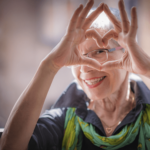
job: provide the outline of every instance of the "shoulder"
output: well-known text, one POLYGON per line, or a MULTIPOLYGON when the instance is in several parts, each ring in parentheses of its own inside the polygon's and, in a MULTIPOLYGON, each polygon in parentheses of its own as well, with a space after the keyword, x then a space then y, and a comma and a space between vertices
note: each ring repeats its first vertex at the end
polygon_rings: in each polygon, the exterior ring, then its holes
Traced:
POLYGON ((150 91, 143 81, 142 80, 138 75, 132 73, 131 75, 130 73, 129 79, 129 83, 130 81, 132 91, 135 93, 135 97, 138 102, 138 103, 145 104, 150 104, 150 91))
POLYGON ((85 93, 82 89, 78 84, 76 81, 73 81, 61 95, 52 107, 52 108, 56 108, 71 107, 80 108, 84 108, 88 107, 86 105, 86 101, 88 101, 88 99, 85 93))
POLYGON ((146 121, 149 126, 150 124, 150 104, 144 104, 143 115, 143 120, 144 124, 146 121))
POLYGON ((29 150, 54 149, 59 147, 60 149, 64 133, 64 127, 65 119, 67 108, 58 108, 56 109, 46 110, 38 120, 31 138, 28 146, 28 150, 29 150))
POLYGON ((66 118, 68 118, 68 116, 76 116, 76 110, 79 108, 69 107, 65 107, 63 108, 56 108, 48 110, 45 111, 39 119, 37 123, 37 126, 42 125, 43 125, 49 129, 52 125, 54 128, 58 128, 62 130, 64 129, 64 126, 66 118))

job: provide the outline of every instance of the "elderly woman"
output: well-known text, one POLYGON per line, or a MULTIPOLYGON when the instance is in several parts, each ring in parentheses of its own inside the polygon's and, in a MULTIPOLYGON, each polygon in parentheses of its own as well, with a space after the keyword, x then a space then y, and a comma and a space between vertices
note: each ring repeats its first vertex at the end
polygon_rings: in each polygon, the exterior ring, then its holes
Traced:
POLYGON ((142 75, 150 78, 150 59, 139 46, 136 41, 137 25, 136 7, 132 8, 131 13, 131 23, 129 22, 124 5, 123 0, 119 0, 119 8, 121 16, 121 20, 119 21, 115 10, 111 12, 106 4, 101 4, 93 11, 88 14, 93 5, 94 1, 89 0, 85 7, 81 5, 76 9, 70 21, 65 35, 55 48, 43 60, 40 64, 38 69, 34 77, 18 100, 14 107, 6 124, 4 132, 1 139, 1 150, 44 150, 64 149, 62 150, 101 149, 113 150, 120 149, 139 149, 146 150, 150 149, 150 103, 146 99, 147 93, 142 94, 142 91, 136 87, 136 82, 129 82, 129 72, 142 75), (67 107, 56 109, 52 109, 48 111, 38 120, 45 98, 55 75, 63 66, 71 66, 73 74, 78 84, 82 89, 90 103, 86 106, 81 97, 77 97, 81 91, 77 88, 72 91, 68 88, 67 92, 59 98, 60 103, 70 101, 76 103, 76 107, 67 107), (112 23, 114 28, 108 23, 93 21, 104 11, 112 23), (68 91, 71 96, 65 99, 64 96, 68 91), (75 96, 78 103, 78 105, 75 100, 75 96))

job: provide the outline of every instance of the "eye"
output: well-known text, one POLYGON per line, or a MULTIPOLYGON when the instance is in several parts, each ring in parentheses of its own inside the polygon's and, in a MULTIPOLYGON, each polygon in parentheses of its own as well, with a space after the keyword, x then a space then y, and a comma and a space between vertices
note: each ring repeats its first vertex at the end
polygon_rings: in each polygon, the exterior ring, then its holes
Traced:
POLYGON ((95 54, 99 54, 104 53, 104 50, 99 50, 95 51, 95 54))
POLYGON ((103 58, 103 59, 107 57, 106 52, 106 50, 99 49, 97 50, 96 50, 92 52, 91 53, 90 57, 95 58, 103 58))

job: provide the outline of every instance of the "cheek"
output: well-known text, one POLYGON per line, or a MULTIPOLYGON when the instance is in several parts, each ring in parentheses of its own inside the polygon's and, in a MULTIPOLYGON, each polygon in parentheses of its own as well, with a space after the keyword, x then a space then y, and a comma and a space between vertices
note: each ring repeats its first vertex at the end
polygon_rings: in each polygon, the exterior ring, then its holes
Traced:
POLYGON ((102 86, 104 87, 99 87, 94 89, 90 89, 85 86, 83 82, 80 78, 80 67, 75 67, 77 68, 70 68, 72 69, 72 73, 74 77, 77 81, 78 83, 90 99, 96 100, 100 98, 100 99, 106 97, 111 94, 118 90, 119 90, 119 89, 125 78, 126 74, 124 70, 120 70, 118 69, 105 72, 105 73, 107 77, 107 78, 104 85, 102 86))
POLYGON ((120 89, 120 87, 124 81, 126 76, 126 71, 125 70, 117 69, 115 70, 114 70, 110 79, 110 84, 112 88, 112 92, 114 92, 120 89))

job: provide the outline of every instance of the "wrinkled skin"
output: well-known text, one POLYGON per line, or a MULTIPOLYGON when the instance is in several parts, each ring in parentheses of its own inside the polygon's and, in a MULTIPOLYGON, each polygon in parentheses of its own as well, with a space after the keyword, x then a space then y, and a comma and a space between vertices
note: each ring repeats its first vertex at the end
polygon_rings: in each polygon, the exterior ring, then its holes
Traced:
POLYGON ((126 115, 132 108, 131 101, 127 97, 127 91, 129 90, 128 81, 128 76, 130 72, 143 75, 150 78, 150 59, 149 57, 136 42, 136 35, 138 26, 137 19, 136 9, 134 6, 131 10, 131 23, 129 22, 125 8, 123 0, 120 0, 118 4, 121 16, 121 22, 117 20, 115 16, 111 12, 106 4, 101 4, 90 16, 86 18, 89 11, 92 8, 94 1, 90 0, 83 9, 82 5, 77 9, 73 15, 65 35, 60 42, 46 58, 45 57, 46 62, 54 65, 50 65, 51 70, 58 71, 61 67, 66 66, 78 66, 73 68, 73 73, 78 82, 81 86, 90 99, 92 100, 89 107, 90 109, 94 110, 99 117, 105 124, 114 125, 118 122, 118 118, 122 120, 126 115), (109 47, 117 47, 114 45, 108 44, 111 38, 115 39, 125 50, 123 55, 119 52, 115 52, 109 55, 109 61, 102 64, 98 62, 98 60, 91 59, 83 56, 85 53, 85 51, 90 51, 96 48, 109 47), (105 34, 101 34, 100 30, 88 29, 94 20, 103 10, 114 25, 114 29, 109 31, 105 34), (100 77, 102 76, 106 76, 103 82, 98 86, 92 89, 90 89, 85 85, 84 80, 87 78, 96 77, 100 77), (90 48, 91 45, 94 48, 90 48))
POLYGON ((52 51, 45 59, 46 62, 50 64, 51 70, 58 71, 61 67, 65 66, 80 65, 87 65, 94 68, 98 70, 100 70, 100 65, 96 60, 92 60, 81 55, 78 49, 78 45, 84 41, 86 37, 85 35, 87 30, 95 19, 103 10, 103 3, 99 5, 95 11, 93 11, 91 15, 90 15, 86 18, 87 15, 92 7, 94 3, 94 0, 89 0, 85 7, 83 9, 83 5, 80 5, 75 11, 72 17, 68 26, 67 31, 65 35, 62 39, 52 51))
POLYGON ((122 58, 118 60, 112 62, 108 62, 103 65, 102 70, 115 69, 115 68, 122 69, 126 70, 133 73, 144 75, 148 77, 149 77, 150 68, 149 65, 149 58, 148 56, 137 43, 136 40, 136 36, 138 27, 137 18, 136 8, 134 6, 131 10, 131 23, 129 22, 125 8, 123 0, 120 0, 118 4, 120 12, 122 22, 119 22, 116 18, 110 11, 107 5, 105 3, 104 6, 104 11, 107 15, 113 24, 114 25, 114 29, 105 34, 103 38, 104 45, 107 45, 109 39, 113 38, 118 41, 118 42, 121 46, 125 48, 125 52, 122 58))
POLYGON ((86 17, 88 13, 93 6, 94 0, 89 0, 85 7, 83 9, 83 5, 80 5, 75 11, 70 21, 66 34, 58 44, 52 51, 45 59, 49 63, 54 65, 50 68, 54 70, 58 70, 62 67, 65 66, 80 65, 84 65, 89 66, 97 70, 103 70, 121 69, 138 74, 144 75, 150 78, 150 62, 149 57, 136 42, 136 35, 138 26, 137 21, 137 15, 135 6, 131 10, 131 23, 129 22, 125 8, 123 0, 120 0, 118 4, 121 16, 121 22, 117 20, 115 16, 111 13, 107 5, 102 3, 90 16, 86 17), (104 63, 105 64, 100 64, 95 60, 90 59, 82 56, 79 51, 78 46, 87 39, 92 38, 96 40, 99 47, 106 47, 109 39, 113 38, 118 41, 118 42, 125 50, 123 57, 118 60, 113 61, 104 63), (94 30, 88 29, 94 20, 103 10, 114 25, 114 29, 109 31, 102 37, 94 30))
MULTIPOLYGON (((125 116, 132 108, 131 106, 133 106, 130 100, 128 99, 127 94, 127 90, 129 90, 128 83, 128 77, 129 73, 126 70, 116 69, 101 71, 99 71, 91 67, 85 65, 81 65, 76 67, 72 67, 72 71, 74 76, 78 83, 82 88, 87 95, 90 100, 90 104, 88 108, 94 111, 102 121, 111 126, 115 124, 124 118, 125 116), (85 82, 86 79, 96 78, 106 76, 102 83, 99 85, 93 88, 89 88, 85 82)), ((81 54, 85 54, 88 52, 99 48, 96 43, 94 39, 88 39, 78 46, 81 52, 81 54)), ((108 54, 108 61, 113 61, 118 59, 123 56, 123 52, 120 50, 116 51, 115 51, 108 54)), ((107 47, 108 48, 113 48, 118 46, 111 42, 110 41, 107 47)), ((102 35, 99 31, 99 29, 95 30, 102 36, 102 35)), ((110 136, 113 131, 109 134, 105 133, 108 135, 106 136, 110 136)), ((104 123, 102 127, 105 127, 104 123)), ((115 125, 113 129, 115 129, 115 125)))

